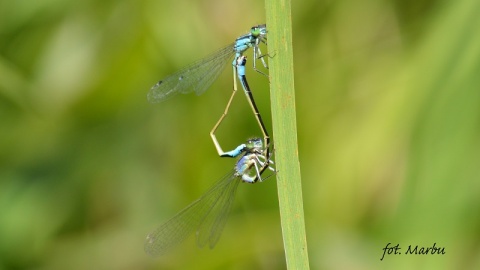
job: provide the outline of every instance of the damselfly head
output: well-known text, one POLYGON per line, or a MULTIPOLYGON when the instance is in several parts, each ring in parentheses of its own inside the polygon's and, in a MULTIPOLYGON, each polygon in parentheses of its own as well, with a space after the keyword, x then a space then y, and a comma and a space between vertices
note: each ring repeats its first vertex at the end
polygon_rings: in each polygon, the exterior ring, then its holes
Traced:
POLYGON ((256 37, 261 36, 265 36, 267 34, 266 25, 267 24, 263 24, 261 25, 253 26, 250 31, 253 36, 256 37))
POLYGON ((258 138, 254 138, 247 140, 246 145, 245 143, 247 152, 255 152, 259 151, 259 152, 263 151, 263 143, 262 139, 258 138))

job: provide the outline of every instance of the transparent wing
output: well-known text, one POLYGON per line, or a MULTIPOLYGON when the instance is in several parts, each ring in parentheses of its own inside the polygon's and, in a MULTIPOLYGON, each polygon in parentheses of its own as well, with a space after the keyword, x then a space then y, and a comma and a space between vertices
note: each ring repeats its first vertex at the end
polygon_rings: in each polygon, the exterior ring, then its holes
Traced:
POLYGON ((200 224, 196 233, 197 239, 197 244, 201 249, 208 243, 210 248, 213 248, 219 240, 225 225, 233 203, 240 180, 233 176, 234 181, 225 182, 221 189, 218 190, 218 195, 216 201, 212 203, 210 209, 200 224))
POLYGON ((151 88, 147 96, 149 102, 154 103, 161 102, 179 93, 185 94, 194 91, 198 95, 203 94, 217 78, 223 70, 228 58, 233 62, 234 48, 234 44, 231 44, 213 53, 202 59, 197 61, 177 72, 172 74, 160 81, 151 88))
POLYGON ((172 218, 148 235, 145 242, 144 248, 147 253, 153 256, 158 256, 163 255, 182 242, 194 231, 197 230, 197 242, 201 247, 198 237, 204 238, 205 231, 210 231, 215 239, 216 244, 223 228, 234 198, 228 198, 228 195, 234 195, 237 187, 240 181, 235 175, 233 170, 223 177, 218 181, 201 197, 193 202, 172 218), (211 228, 203 224, 218 224, 211 228), (212 218, 217 221, 211 223, 212 218), (214 217, 217 212, 220 216, 214 217), (227 205, 223 206, 224 202, 227 205))

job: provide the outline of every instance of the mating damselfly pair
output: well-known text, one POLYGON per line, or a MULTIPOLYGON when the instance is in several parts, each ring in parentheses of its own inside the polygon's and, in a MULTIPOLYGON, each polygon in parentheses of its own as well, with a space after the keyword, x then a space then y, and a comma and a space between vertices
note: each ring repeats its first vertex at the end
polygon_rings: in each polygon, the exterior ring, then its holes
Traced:
POLYGON ((198 246, 203 247, 207 242, 212 249, 218 241, 233 201, 237 187, 240 182, 254 183, 262 180, 261 174, 268 169, 275 170, 271 167, 272 163, 270 151, 270 139, 246 79, 246 58, 243 54, 249 48, 253 48, 253 69, 261 74, 266 75, 256 68, 256 60, 260 59, 264 67, 268 68, 259 46, 262 43, 266 44, 266 25, 259 25, 251 28, 250 32, 237 38, 234 43, 229 45, 161 80, 151 88, 148 94, 148 100, 153 103, 161 102, 179 93, 184 94, 194 92, 198 95, 204 93, 220 74, 224 68, 228 59, 232 59, 234 84, 232 93, 223 114, 211 130, 210 135, 218 154, 222 157, 237 157, 243 154, 236 163, 233 170, 223 177, 202 196, 147 236, 145 244, 145 251, 154 256, 163 254, 182 241, 192 232, 196 230, 198 246), (224 152, 215 136, 215 132, 226 116, 237 89, 237 75, 263 136, 263 140, 256 138, 249 140, 232 151, 224 152))

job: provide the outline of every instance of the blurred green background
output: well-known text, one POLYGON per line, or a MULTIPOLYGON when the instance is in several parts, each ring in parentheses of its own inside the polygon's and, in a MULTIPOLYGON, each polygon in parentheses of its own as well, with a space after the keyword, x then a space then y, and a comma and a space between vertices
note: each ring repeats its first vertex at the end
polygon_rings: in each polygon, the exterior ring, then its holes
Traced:
MULTIPOLYGON (((218 158, 208 133, 222 112, 231 92, 231 75, 229 67, 203 96, 181 95, 161 104, 151 105, 145 100, 148 89, 161 78, 227 44, 256 24, 264 23, 265 13, 262 1, 195 1, 173 0, 151 1, 0 1, 0 269, 285 269, 275 178, 256 185, 240 185, 235 204, 221 239, 214 250, 196 248, 193 236, 169 255, 161 258, 150 258, 142 250, 146 234, 202 194, 212 183, 231 169, 233 160, 218 158)), ((311 269, 480 269, 480 34, 480 2, 473 0, 443 1, 381 1, 375 0, 315 1, 294 1, 292 8, 297 116, 308 249, 311 269), (402 254, 411 245, 444 247, 446 255, 387 255, 380 261, 387 243, 400 244, 402 254)), ((217 134, 225 148, 233 148, 249 137, 261 135, 244 97, 240 94, 217 134)), ((249 81, 267 125, 271 129, 267 80, 249 69, 249 81)))

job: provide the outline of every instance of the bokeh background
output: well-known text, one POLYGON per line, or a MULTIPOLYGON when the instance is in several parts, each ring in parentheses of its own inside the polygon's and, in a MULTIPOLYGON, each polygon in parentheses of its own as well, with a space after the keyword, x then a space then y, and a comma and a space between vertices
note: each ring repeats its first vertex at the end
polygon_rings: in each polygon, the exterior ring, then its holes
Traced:
MULTIPOLYGON (((161 104, 149 104, 146 99, 147 90, 161 78, 231 42, 254 25, 264 23, 265 13, 262 1, 187 1, 183 0, 141 1, 45 1, 0 1, 0 269, 285 269, 275 178, 256 185, 240 185, 235 204, 220 241, 214 250, 196 248, 193 236, 166 257, 150 258, 142 250, 146 234, 199 196, 215 181, 233 167, 233 160, 218 158, 208 133, 223 110, 233 86, 229 67, 203 96, 181 95, 161 104)), ((480 269, 480 48, 480 2, 473 0, 428 0, 412 1, 345 0, 341 1, 294 1, 292 8, 297 119, 308 247, 311 269, 480 269), (445 255, 388 255, 381 261, 383 249, 388 243, 400 245, 402 254, 410 245, 445 247, 445 255)), ((225 149, 233 148, 249 137, 261 135, 243 95, 239 94, 225 122, 217 133, 225 149)), ((249 69, 249 80, 266 123, 271 130, 268 80, 249 69)))

